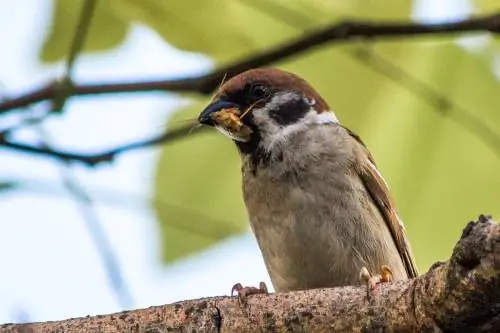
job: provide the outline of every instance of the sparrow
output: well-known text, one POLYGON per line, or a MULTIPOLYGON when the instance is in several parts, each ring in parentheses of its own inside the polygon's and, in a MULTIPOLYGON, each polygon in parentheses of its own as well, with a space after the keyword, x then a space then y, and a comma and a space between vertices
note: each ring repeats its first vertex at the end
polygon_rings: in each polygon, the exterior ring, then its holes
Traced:
MULTIPOLYGON (((398 214, 387 184, 377 168, 373 157, 358 135, 340 123, 334 112, 308 82, 294 74, 275 68, 257 68, 241 73, 222 84, 207 107, 199 114, 198 123, 215 128, 233 141, 241 158, 242 192, 250 223, 274 288, 278 292, 360 284, 360 273, 368 284, 413 278, 418 274, 413 254, 402 222, 398 214), (372 276, 370 272, 382 272, 372 276)), ((261 282, 260 288, 246 287, 237 284, 232 288, 243 296, 268 290, 261 282)))

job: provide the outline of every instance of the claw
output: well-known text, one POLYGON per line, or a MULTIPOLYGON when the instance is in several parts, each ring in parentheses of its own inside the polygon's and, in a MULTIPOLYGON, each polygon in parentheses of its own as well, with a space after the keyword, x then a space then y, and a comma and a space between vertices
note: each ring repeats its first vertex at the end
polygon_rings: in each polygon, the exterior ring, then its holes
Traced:
POLYGON ((236 291, 238 295, 238 300, 240 304, 245 305, 246 305, 246 300, 247 296, 257 294, 268 294, 268 290, 266 285, 264 282, 260 282, 258 287, 259 288, 250 286, 244 287, 240 284, 242 283, 237 283, 232 287, 231 291, 231 295, 232 297, 235 291, 236 291))
POLYGON ((381 283, 386 283, 393 282, 393 273, 391 269, 386 265, 382 265, 381 268, 381 283))
POLYGON ((371 275, 371 274, 366 267, 362 267, 360 274, 360 278, 366 283, 367 287, 367 296, 369 300, 374 296, 378 295, 378 288, 381 283, 388 283, 393 281, 393 274, 391 269, 386 265, 381 266, 380 274, 375 275, 371 275))

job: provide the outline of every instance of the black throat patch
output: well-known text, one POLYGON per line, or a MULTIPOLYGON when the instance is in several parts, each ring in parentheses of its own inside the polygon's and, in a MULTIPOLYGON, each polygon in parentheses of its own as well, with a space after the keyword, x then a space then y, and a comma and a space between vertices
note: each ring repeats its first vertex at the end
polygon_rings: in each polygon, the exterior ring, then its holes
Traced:
POLYGON ((251 164, 251 168, 250 172, 254 175, 256 175, 258 165, 259 166, 264 167, 269 165, 271 158, 271 154, 263 149, 260 145, 261 140, 261 136, 260 131, 254 126, 252 135, 251 140, 247 142, 243 142, 235 141, 237 147, 243 155, 246 155, 250 157, 251 164))

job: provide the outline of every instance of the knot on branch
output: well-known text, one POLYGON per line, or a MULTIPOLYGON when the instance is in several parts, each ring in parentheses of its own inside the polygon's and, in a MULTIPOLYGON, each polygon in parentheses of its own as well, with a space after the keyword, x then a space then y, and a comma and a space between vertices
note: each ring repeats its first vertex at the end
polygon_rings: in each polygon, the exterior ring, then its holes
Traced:
POLYGON ((448 266, 444 269, 445 275, 444 284, 438 287, 440 295, 436 298, 431 308, 435 315, 435 320, 441 328, 453 331, 470 331, 486 324, 494 318, 500 315, 500 298, 498 294, 500 287, 500 225, 494 222, 490 216, 480 215, 477 221, 472 221, 464 228, 461 239, 455 247, 448 266))
POLYGON ((53 93, 53 97, 51 103, 52 103, 51 110, 53 112, 61 112, 64 108, 69 97, 71 97, 74 93, 75 85, 72 79, 68 76, 64 76, 64 77, 57 79, 52 83, 50 88, 53 93))
MULTIPOLYGON (((460 240, 453 252, 452 259, 452 263, 455 263, 465 270, 463 273, 473 270, 481 264, 482 260, 487 259, 494 259, 500 255, 500 237, 498 225, 493 221, 491 215, 480 215, 477 221, 470 221, 464 229, 460 240)), ((498 260, 493 260, 492 264, 494 269, 500 269, 498 260)))

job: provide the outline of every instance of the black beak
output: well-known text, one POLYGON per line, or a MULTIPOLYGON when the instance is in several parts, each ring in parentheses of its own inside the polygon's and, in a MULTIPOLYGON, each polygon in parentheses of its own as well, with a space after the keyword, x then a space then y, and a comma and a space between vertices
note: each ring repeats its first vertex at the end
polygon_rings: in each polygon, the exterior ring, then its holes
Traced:
POLYGON ((212 114, 223 109, 234 108, 239 108, 239 105, 236 104, 231 102, 225 101, 217 101, 207 106, 200 114, 198 118, 199 123, 201 124, 213 126, 214 124, 213 120, 212 119, 212 114))

